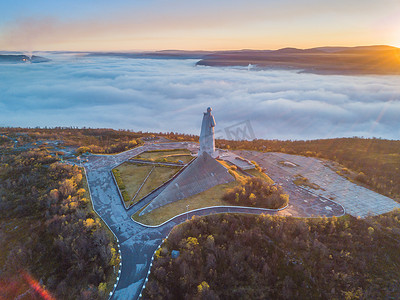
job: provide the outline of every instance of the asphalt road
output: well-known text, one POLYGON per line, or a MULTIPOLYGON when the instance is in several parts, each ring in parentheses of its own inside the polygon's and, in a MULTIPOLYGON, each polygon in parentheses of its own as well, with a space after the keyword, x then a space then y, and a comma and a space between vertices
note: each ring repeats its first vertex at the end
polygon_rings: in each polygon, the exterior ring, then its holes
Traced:
POLYGON ((125 209, 111 174, 111 169, 134 156, 144 151, 158 149, 190 148, 194 151, 199 145, 195 143, 174 143, 149 144, 115 155, 94 155, 88 156, 88 162, 84 164, 93 203, 95 210, 108 225, 118 238, 121 252, 122 262, 121 273, 114 292, 110 299, 138 299, 149 269, 153 253, 175 225, 179 224, 195 215, 199 216, 225 212, 259 214, 263 213, 289 215, 304 217, 323 215, 330 216, 341 215, 345 212, 341 206, 329 200, 313 195, 309 192, 291 184, 284 176, 277 178, 290 192, 290 205, 287 209, 277 212, 260 209, 217 207, 194 211, 181 215, 158 227, 145 227, 131 220, 131 215, 152 199, 152 197, 128 210, 125 209))
MULTIPOLYGON (((196 215, 201 216, 219 213, 240 213, 259 214, 264 213, 300 217, 327 216, 327 217, 344 215, 346 208, 346 213, 363 216, 387 212, 400 205, 393 200, 351 183, 344 179, 328 168, 318 159, 278 153, 262 153, 254 151, 234 151, 239 155, 250 160, 253 160, 266 169, 266 173, 289 194, 289 205, 286 209, 279 211, 274 211, 262 209, 255 209, 224 207, 207 208, 190 212, 180 215, 158 227, 145 227, 131 220, 131 216, 158 195, 165 188, 163 187, 126 211, 111 174, 111 169, 146 150, 187 148, 194 152, 198 150, 198 144, 187 142, 169 142, 167 143, 147 143, 143 146, 115 155, 88 155, 88 162, 84 163, 93 205, 96 211, 118 238, 121 252, 122 264, 120 276, 111 299, 138 299, 149 270, 152 256, 154 252, 173 227, 196 215), (293 180, 296 174, 302 174, 323 188, 319 190, 305 189, 294 184, 293 180), (294 167, 282 165, 281 161, 288 161, 294 164, 294 167)), ((53 141, 51 144, 57 148, 58 144, 53 141)), ((59 150, 69 152, 70 149, 59 150)))

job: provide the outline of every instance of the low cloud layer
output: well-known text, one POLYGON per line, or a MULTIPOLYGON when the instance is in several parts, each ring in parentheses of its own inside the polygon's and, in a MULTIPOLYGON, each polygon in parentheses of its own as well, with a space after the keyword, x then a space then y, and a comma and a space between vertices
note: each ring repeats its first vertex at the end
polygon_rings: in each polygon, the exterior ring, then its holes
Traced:
POLYGON ((119 128, 147 131, 172 131, 199 134, 202 114, 208 106, 212 106, 220 136, 226 135, 224 128, 249 120, 255 137, 271 139, 308 139, 351 136, 378 137, 392 139, 400 139, 400 76, 335 76, 308 74, 291 71, 264 71, 233 68, 195 67, 195 60, 146 60, 115 58, 90 58, 58 55, 53 57, 52 63, 32 64, 0 65, 0 126, 75 126, 119 128))

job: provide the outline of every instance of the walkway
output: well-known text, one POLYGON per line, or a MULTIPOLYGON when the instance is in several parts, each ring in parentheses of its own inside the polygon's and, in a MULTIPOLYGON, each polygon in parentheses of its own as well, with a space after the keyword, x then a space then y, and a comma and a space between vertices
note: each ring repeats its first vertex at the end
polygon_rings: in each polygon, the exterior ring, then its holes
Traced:
MULTIPOLYGON (((312 193, 324 199, 331 199, 345 207, 347 213, 356 217, 365 217, 371 215, 377 215, 389 212, 396 208, 400 208, 400 204, 387 197, 351 182, 330 169, 323 161, 316 158, 280 153, 262 153, 254 151, 236 151, 237 154, 251 160, 255 160, 263 167, 273 180, 283 185, 284 189, 292 193, 297 187, 292 182, 295 175, 300 174, 322 188, 315 190, 307 187, 303 189, 312 193), (289 162, 293 164, 284 164, 281 162, 289 162)), ((291 196, 290 199, 294 205, 295 198, 291 196)))
POLYGON ((161 228, 146 228, 132 221, 131 216, 132 210, 126 211, 122 203, 116 186, 111 175, 111 169, 132 157, 149 150, 182 148, 181 143, 163 144, 147 145, 115 155, 94 155, 88 156, 88 162, 84 164, 86 171, 92 199, 94 207, 97 212, 108 225, 117 237, 119 241, 122 259, 122 265, 120 279, 112 299, 137 299, 138 297, 149 267, 149 261, 155 250, 175 224, 173 222, 161 228))
MULTIPOLYGON (((94 207, 97 212, 109 226, 117 237, 119 241, 122 258, 122 265, 120 277, 112 299, 137 299, 140 293, 149 269, 152 255, 162 241, 168 234, 174 226, 195 215, 199 216, 226 212, 259 213, 265 213, 265 210, 261 209, 255 211, 238 208, 210 208, 195 211, 179 216, 159 227, 151 228, 143 226, 131 220, 131 215, 142 207, 158 194, 162 189, 127 210, 125 210, 111 175, 111 169, 123 162, 145 151, 159 149, 168 149, 187 148, 195 151, 199 144, 184 142, 170 142, 172 143, 149 144, 115 155, 94 155, 88 156, 89 161, 85 165, 89 186, 94 207)), ((277 163, 270 162, 267 153, 245 152, 239 152, 244 157, 256 161, 268 169, 268 174, 290 194, 290 204, 288 208, 279 212, 267 212, 271 214, 290 215, 300 217, 343 215, 344 211, 342 206, 328 199, 323 195, 316 195, 291 183, 292 173, 277 163)), ((313 164, 309 164, 311 171, 313 164)))

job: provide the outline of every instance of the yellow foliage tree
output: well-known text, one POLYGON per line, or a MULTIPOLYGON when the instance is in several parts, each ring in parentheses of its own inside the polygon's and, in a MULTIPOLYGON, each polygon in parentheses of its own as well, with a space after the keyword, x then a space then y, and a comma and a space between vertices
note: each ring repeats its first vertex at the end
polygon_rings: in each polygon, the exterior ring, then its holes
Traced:
POLYGON ((255 206, 256 201, 256 197, 252 192, 249 196, 249 200, 253 206, 254 204, 255 206))
POLYGON ((186 241, 187 247, 188 249, 189 247, 189 249, 198 245, 199 245, 199 243, 197 239, 198 238, 192 237, 188 237, 186 241))
POLYGON ((205 281, 204 281, 198 285, 197 288, 199 294, 203 293, 204 291, 208 291, 210 287, 208 283, 205 281))
POLYGON ((77 192, 77 193, 80 197, 84 195, 86 191, 84 188, 80 188, 77 192))
POLYGON ((84 225, 89 228, 91 228, 95 223, 95 221, 91 218, 89 218, 84 221, 84 225))
POLYGON ((104 295, 105 295, 107 287, 106 283, 105 282, 101 282, 98 287, 99 292, 104 295))

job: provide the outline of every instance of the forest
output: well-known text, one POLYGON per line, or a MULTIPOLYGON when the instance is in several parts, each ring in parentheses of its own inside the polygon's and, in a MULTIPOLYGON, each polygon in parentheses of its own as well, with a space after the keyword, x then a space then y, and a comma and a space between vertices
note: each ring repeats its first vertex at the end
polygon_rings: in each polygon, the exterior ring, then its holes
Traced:
POLYGON ((256 216, 233 214, 222 214, 203 217, 196 217, 174 228, 168 237, 156 252, 148 282, 143 294, 143 299, 398 299, 400 295, 400 221, 400 210, 385 215, 363 219, 359 219, 348 216, 342 217, 306 219, 265 215, 256 216), (173 259, 171 254, 173 250, 179 251, 179 256, 173 259))
POLYGON ((30 299, 43 299, 43 293, 57 299, 106 299, 115 281, 115 270, 120 265, 117 245, 112 234, 92 209, 83 171, 75 166, 60 164, 57 158, 44 149, 21 150, 2 147, 0 161, 0 299, 14 299, 21 294, 30 299), (38 289, 35 293, 35 285, 38 289))
POLYGON ((126 130, 79 128, 60 127, 50 128, 22 128, 0 127, 0 147, 5 146, 9 147, 13 145, 13 139, 18 142, 18 146, 31 145, 38 141, 43 140, 63 141, 63 146, 72 146, 78 148, 78 154, 87 152, 99 154, 110 154, 117 153, 131 149, 141 145, 147 140, 156 140, 156 137, 164 137, 174 141, 198 141, 198 137, 191 135, 169 132, 152 133, 139 131, 137 132, 126 130), (1 136, 3 134, 9 137, 1 136))
MULTIPOLYGON (((175 228, 156 255, 149 281, 144 292, 145 299, 200 299, 325 298, 351 299, 364 298, 400 298, 399 254, 400 213, 396 211, 385 215, 364 219, 357 219, 347 216, 337 219, 298 219, 264 216, 218 215, 194 219, 175 228), (180 256, 175 259, 171 258, 171 250, 180 250, 180 256)), ((115 281, 114 267, 119 265, 116 243, 110 231, 92 210, 84 173, 81 169, 61 163, 57 155, 51 155, 52 149, 39 141, 65 141, 60 148, 69 146, 78 149, 77 153, 115 153, 136 147, 159 136, 174 141, 198 141, 197 136, 172 133, 131 132, 127 130, 60 128, 0 128, 0 290, 7 300, 27 293, 33 299, 32 282, 57 299, 104 299, 115 281)), ((400 164, 400 141, 356 138, 343 138, 307 141, 284 141, 270 140, 236 141, 216 140, 217 148, 274 151, 330 159, 357 173, 356 180, 374 190, 395 199, 400 200, 400 187, 398 183, 400 164)), ((227 197, 234 201, 251 201, 259 198, 251 188, 258 184, 249 182, 227 197)), ((275 201, 280 192, 274 194, 272 186, 260 187, 266 194, 272 192, 275 201)))
MULTIPOLYGON (((400 186, 397 182, 400 177, 400 140, 388 140, 373 138, 369 139, 355 137, 351 138, 342 138, 299 141, 288 141, 256 139, 251 141, 216 140, 216 147, 232 150, 253 150, 263 152, 280 152, 315 157, 332 160, 342 165, 344 169, 352 170, 358 174, 354 179, 359 183, 377 192, 396 200, 400 202, 400 186)), ((81 147, 77 153, 91 152, 96 153, 116 153, 137 147, 147 140, 153 140, 157 137, 162 137, 172 141, 191 141, 198 142, 198 136, 171 132, 164 132, 155 133, 125 130, 78 128, 70 128, 58 127, 56 128, 0 128, 0 147, 12 145, 12 140, 3 137, 2 132, 17 140, 19 145, 33 143, 38 140, 63 140, 67 146, 81 147)))
MULTIPOLYGON (((119 264, 119 258, 117 244, 111 232, 92 209, 86 179, 82 169, 69 165, 61 164, 59 156, 63 155, 63 148, 70 147, 77 149, 75 156, 85 152, 100 153, 116 153, 136 147, 148 140, 156 139, 154 134, 124 130, 63 128, 0 128, 0 299, 13 299, 19 296, 31 299, 41 299, 45 296, 49 299, 106 299, 115 282, 119 264), (48 141, 62 141, 58 147, 61 151, 56 150, 48 141)), ((177 140, 188 140, 190 136, 172 133, 159 133, 163 136, 168 136, 177 140)))

